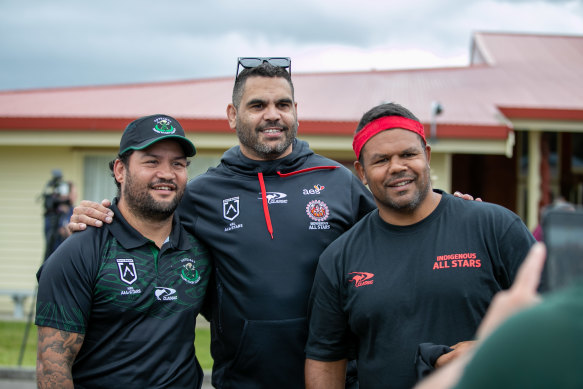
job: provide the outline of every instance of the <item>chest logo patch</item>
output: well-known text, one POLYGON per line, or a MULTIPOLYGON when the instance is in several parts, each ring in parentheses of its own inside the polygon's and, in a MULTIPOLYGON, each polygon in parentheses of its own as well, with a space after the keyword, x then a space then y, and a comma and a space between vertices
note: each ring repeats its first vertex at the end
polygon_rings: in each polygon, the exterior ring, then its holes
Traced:
POLYGON ((120 277, 122 281, 130 285, 134 283, 137 279, 137 273, 133 259, 116 259, 118 266, 120 277))
POLYGON ((373 273, 363 272, 352 272, 347 275, 353 277, 349 279, 349 282, 354 282, 354 287, 358 288, 359 287, 368 285, 372 285, 374 282, 373 278, 374 274, 373 273))
POLYGON ((328 207, 324 201, 318 200, 312 200, 307 204, 306 208, 306 212, 309 217, 313 220, 317 222, 322 222, 326 220, 329 216, 330 212, 328 207))
POLYGON ((224 218, 230 221, 232 221, 237 217, 239 216, 239 196, 223 200, 223 214, 224 218))
POLYGON ((190 284, 197 284, 201 278, 200 274, 196 268, 193 260, 189 258, 185 258, 180 261, 184 263, 183 264, 181 272, 181 278, 186 282, 190 284))

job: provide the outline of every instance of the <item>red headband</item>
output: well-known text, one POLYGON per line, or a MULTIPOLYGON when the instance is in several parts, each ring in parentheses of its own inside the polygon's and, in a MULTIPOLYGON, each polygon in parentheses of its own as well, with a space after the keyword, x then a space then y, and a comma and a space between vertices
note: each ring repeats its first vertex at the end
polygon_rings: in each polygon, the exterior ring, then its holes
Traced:
POLYGON ((399 128, 412 131, 420 135, 425 143, 426 143, 425 135, 423 125, 418 121, 399 116, 385 116, 372 121, 362 128, 355 136, 353 142, 353 149, 358 160, 362 148, 370 138, 382 131, 395 128, 399 128))

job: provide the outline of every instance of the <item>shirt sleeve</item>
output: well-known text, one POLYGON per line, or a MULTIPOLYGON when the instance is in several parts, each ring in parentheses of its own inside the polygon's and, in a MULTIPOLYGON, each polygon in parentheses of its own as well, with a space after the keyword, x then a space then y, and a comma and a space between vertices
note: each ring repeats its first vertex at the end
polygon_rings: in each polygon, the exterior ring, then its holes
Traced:
POLYGON ((308 305, 308 316, 309 330, 306 351, 307 358, 324 361, 335 361, 350 357, 351 338, 341 296, 341 285, 334 266, 325 266, 333 263, 329 248, 321 255, 308 305))
POLYGON ((527 255, 531 247, 536 241, 531 233, 517 215, 513 214, 512 221, 501 237, 499 246, 500 252, 500 257, 502 260, 502 266, 496 269, 496 277, 503 288, 509 288, 514 280, 521 263, 527 255))
POLYGON ((95 249, 96 240, 87 235, 94 231, 83 231, 75 234, 64 241, 44 263, 37 273, 38 289, 35 324, 39 326, 46 326, 69 332, 85 333, 86 328, 92 306, 93 286, 98 270, 98 262, 95 257, 100 253, 95 249))

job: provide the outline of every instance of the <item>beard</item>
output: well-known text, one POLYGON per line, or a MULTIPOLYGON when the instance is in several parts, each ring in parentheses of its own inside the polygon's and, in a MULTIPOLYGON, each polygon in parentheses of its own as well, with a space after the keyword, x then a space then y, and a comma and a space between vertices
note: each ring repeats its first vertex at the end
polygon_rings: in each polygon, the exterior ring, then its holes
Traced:
POLYGON ((128 172, 126 180, 123 187, 124 200, 127 204, 128 208, 133 214, 142 219, 158 222, 166 220, 172 216, 178 205, 184 193, 185 188, 178 186, 175 182, 166 180, 161 180, 145 185, 135 182, 131 174, 128 172), (148 190, 159 184, 172 184, 176 189, 176 194, 173 199, 166 201, 158 201, 154 199, 148 190))
POLYGON ((276 122, 269 122, 262 126, 258 126, 254 130, 237 119, 236 130, 238 138, 241 144, 255 152, 257 156, 267 160, 277 159, 293 142, 296 137, 298 128, 297 121, 291 128, 276 122), (276 144, 262 143, 259 139, 261 131, 272 126, 281 127, 283 139, 276 144))

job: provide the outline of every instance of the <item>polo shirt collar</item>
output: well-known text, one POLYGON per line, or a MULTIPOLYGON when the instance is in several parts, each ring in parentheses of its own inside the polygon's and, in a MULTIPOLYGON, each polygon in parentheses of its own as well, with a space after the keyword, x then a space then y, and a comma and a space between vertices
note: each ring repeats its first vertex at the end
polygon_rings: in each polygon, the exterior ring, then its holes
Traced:
MULTIPOLYGON (((151 241, 145 237, 129 224, 120 211, 117 205, 118 203, 118 198, 116 197, 111 205, 111 209, 115 215, 111 224, 106 224, 109 230, 116 239, 125 249, 132 249, 146 245, 151 241)), ((191 245, 185 234, 186 234, 180 223, 177 213, 175 211, 172 222, 172 228, 168 242, 164 244, 164 246, 169 245, 179 250, 187 250, 191 248, 191 245)))

